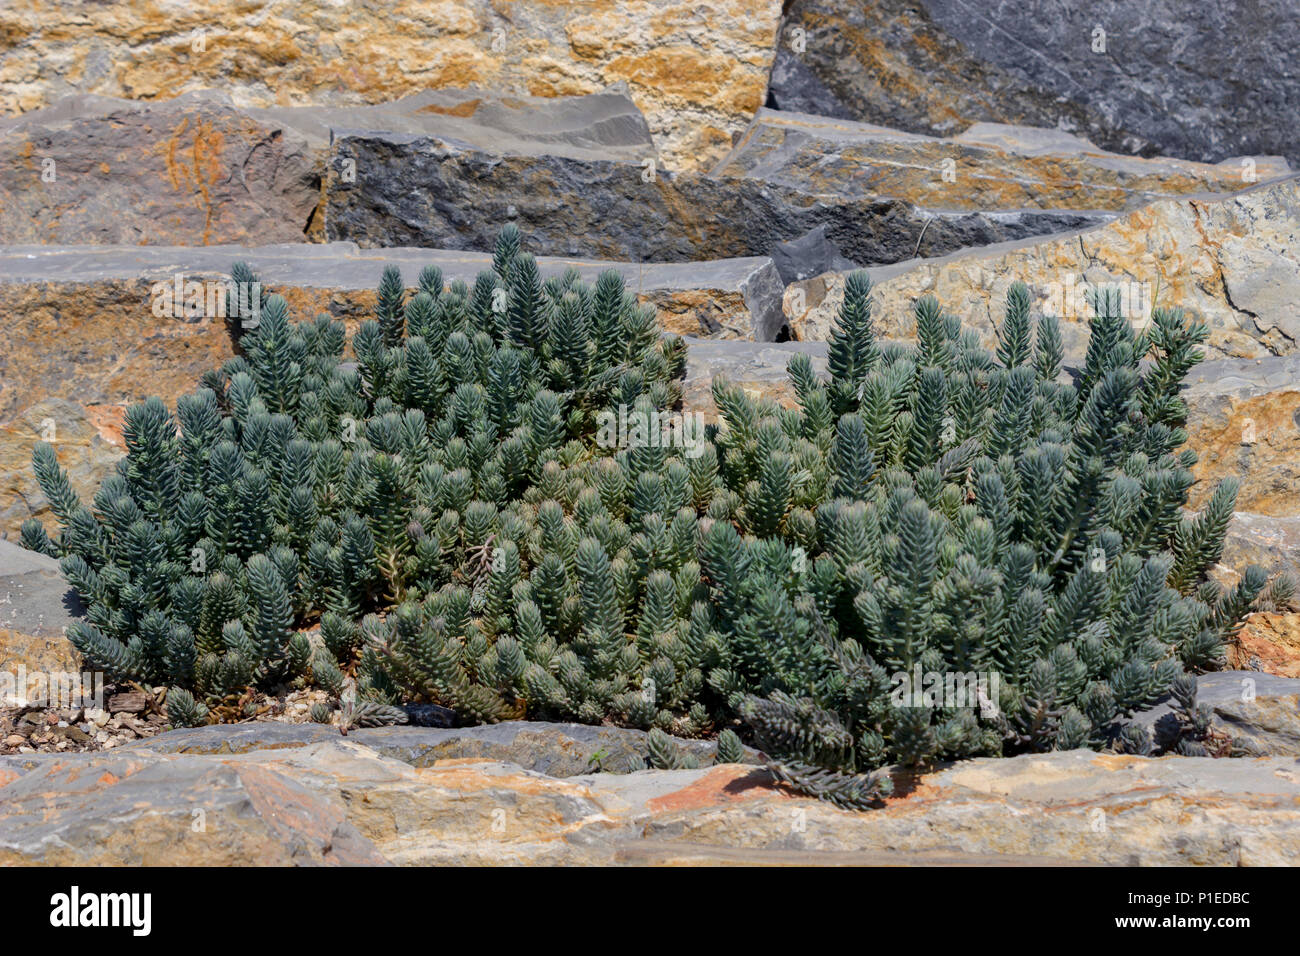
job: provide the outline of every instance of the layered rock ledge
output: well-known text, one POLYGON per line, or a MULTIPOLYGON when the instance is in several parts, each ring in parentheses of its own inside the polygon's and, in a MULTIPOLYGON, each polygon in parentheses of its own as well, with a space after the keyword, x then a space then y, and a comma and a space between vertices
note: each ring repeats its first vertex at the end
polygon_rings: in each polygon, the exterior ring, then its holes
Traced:
MULTIPOLYGON (((941 183, 944 153, 963 156, 962 176, 971 176, 970 157, 1002 165, 1051 133, 1042 129, 1013 131, 1030 146, 933 144, 920 148, 910 175, 876 175, 872 170, 903 168, 887 156, 876 167, 869 147, 820 139, 821 148, 845 152, 816 164, 753 162, 754 136, 717 172, 671 170, 665 165, 643 115, 622 86, 600 92, 546 99, 470 90, 427 91, 381 105, 244 107, 216 91, 197 91, 169 100, 143 102, 82 94, 0 123, 0 243, 210 245, 345 240, 376 247, 409 245, 488 251, 502 223, 515 221, 538 254, 666 262, 770 254, 776 246, 823 226, 852 262, 889 262, 1108 222, 1123 202, 1102 193, 1159 195, 1231 186, 1231 174, 1216 167, 1111 158, 1123 168, 1102 174, 1100 160, 1088 167, 1098 190, 1067 203, 1065 183, 1051 181, 1051 168, 1074 159, 1020 157, 1018 188, 985 189, 982 206, 969 201, 972 191, 926 188, 927 175, 941 183), (833 160, 843 173, 831 183, 821 168, 833 160)), ((889 150, 917 139, 877 130, 874 147, 889 150)), ((776 129, 793 120, 764 112, 763 129, 776 129)))
POLYGON ((569 774, 572 763, 539 773, 540 755, 582 747, 567 726, 535 724, 460 731, 454 746, 443 731, 414 731, 404 736, 430 742, 396 749, 384 740, 392 732, 356 731, 345 739, 249 732, 231 747, 224 727, 168 734, 106 754, 0 758, 0 863, 73 865, 620 864, 968 864, 1286 865, 1300 853, 1300 779, 1292 759, 1128 758, 1080 751, 964 762, 900 783, 899 793, 877 811, 849 812, 791 793, 758 766, 724 765, 691 770, 569 774), (483 740, 513 734, 513 760, 483 740))
POLYGON ((219 88, 240 106, 361 105, 387 102, 422 91, 472 87, 494 90, 499 96, 552 98, 593 93, 622 82, 647 120, 666 162, 686 168, 716 160, 763 102, 782 4, 719 0, 707 4, 637 0, 628 3, 500 4, 486 0, 414 0, 401 4, 323 4, 301 0, 248 0, 237 7, 203 0, 165 9, 152 4, 121 4, 87 15, 80 0, 51 0, 0 9, 0 36, 23 38, 0 49, 0 113, 31 111, 75 92, 153 101, 201 88, 219 88))
MULTIPOLYGON (((922 295, 933 294, 992 348, 1001 322, 1006 290, 1015 281, 1024 281, 1034 294, 1034 309, 1059 315, 1067 355, 1084 355, 1091 311, 1083 295, 1090 288, 1106 285, 1119 290, 1125 313, 1139 327, 1149 320, 1151 307, 1181 307, 1208 326, 1207 357, 1255 358, 1295 353, 1300 347, 1300 319, 1294 305, 1300 298, 1300 266, 1293 253, 1300 236, 1300 177, 1292 176, 1228 196, 1156 201, 1102 226, 1043 239, 995 245, 939 257, 891 264, 871 270, 876 284, 874 318, 882 336, 905 337, 913 330, 913 302, 922 295)), ((843 273, 831 273, 791 284, 786 291, 786 313, 792 337, 801 340, 826 339, 843 297, 843 273)))
POLYGON ((1128 211, 1160 198, 1231 192, 1290 174, 1292 168, 1279 157, 1246 157, 1210 164, 1158 157, 1149 159, 1102 150, 1081 137, 1059 130, 994 123, 976 123, 952 138, 926 136, 848 120, 765 108, 759 111, 732 151, 710 173, 721 178, 750 178, 837 196, 885 195, 908 199, 929 209, 1010 209, 1023 208, 1128 211))

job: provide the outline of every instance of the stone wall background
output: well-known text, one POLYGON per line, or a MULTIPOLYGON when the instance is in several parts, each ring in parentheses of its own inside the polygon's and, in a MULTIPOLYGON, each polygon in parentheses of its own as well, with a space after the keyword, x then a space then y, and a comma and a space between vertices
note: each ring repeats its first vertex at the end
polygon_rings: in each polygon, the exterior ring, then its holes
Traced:
POLYGON ((0 6, 0 114, 18 114, 50 105, 67 94, 87 93, 149 101, 201 89, 222 90, 239 106, 357 105, 383 103, 423 90, 482 88, 496 93, 550 97, 588 94, 622 82, 648 121, 664 163, 673 168, 702 168, 721 157, 765 97, 781 6, 777 0, 619 0, 263 0, 87 3, 82 0, 15 0, 0 6))
MULTIPOLYGON (((29 469, 32 444, 50 434, 79 491, 88 496, 121 455, 120 417, 126 405, 157 393, 170 403, 232 353, 225 322, 213 315, 160 316, 151 308, 155 282, 176 278, 214 283, 241 258, 266 271, 301 317, 325 310, 352 324, 368 311, 383 264, 398 263, 411 286, 426 260, 471 277, 502 224, 516 222, 549 269, 619 267, 669 331, 692 336, 687 405, 712 415, 709 378, 718 373, 789 404, 783 365, 796 350, 821 361, 849 269, 866 266, 877 284, 875 319, 882 336, 909 338, 915 298, 930 293, 992 344, 1010 282, 1028 282, 1037 308, 1050 309, 1064 288, 1121 282, 1160 306, 1180 305, 1211 328, 1206 359, 1189 392, 1191 437, 1202 452, 1192 506, 1224 475, 1244 480, 1225 565, 1251 560, 1295 568, 1300 511, 1300 225, 1300 76, 1293 65, 1300 34, 1290 0, 963 2, 959 0, 576 0, 275 0, 106 2, 11 0, 0 6, 0 303, 12 318, 0 345, 0 534, 15 537, 25 517, 51 518, 29 469)), ((1088 315, 1062 314, 1068 365, 1082 358, 1088 315)))

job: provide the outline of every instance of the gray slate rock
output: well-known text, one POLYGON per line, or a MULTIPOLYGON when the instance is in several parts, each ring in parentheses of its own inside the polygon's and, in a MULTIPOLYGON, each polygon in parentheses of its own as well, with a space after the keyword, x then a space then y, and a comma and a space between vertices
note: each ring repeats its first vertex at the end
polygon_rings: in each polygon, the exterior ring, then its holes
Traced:
POLYGON ((827 227, 823 223, 797 239, 775 244, 770 256, 784 284, 804 279, 830 271, 851 271, 856 265, 844 257, 836 244, 827 237, 827 227))
POLYGON ((1284 0, 1185 2, 1178 0, 1086 0, 1068 5, 1051 0, 989 5, 959 0, 791 0, 786 6, 781 41, 771 77, 770 102, 780 108, 858 119, 909 131, 952 134, 983 120, 1075 130, 1108 150, 1214 161, 1245 154, 1276 154, 1300 161, 1300 74, 1294 67, 1299 28, 1293 3, 1284 0), (1093 52, 1097 26, 1105 30, 1105 52, 1093 52), (805 31, 803 52, 792 49, 794 27, 805 31))
POLYGON ((0 864, 88 865, 110 859, 119 865, 168 864, 231 866, 266 865, 387 865, 387 861, 334 804, 325 801, 302 783, 254 764, 240 765, 195 756, 164 760, 111 752, 29 762, 31 769, 3 787, 4 799, 0 804, 0 864))
MULTIPOLYGON (((345 739, 369 747, 384 756, 418 767, 430 766, 437 760, 477 758, 506 762, 553 777, 580 776, 601 768, 611 772, 625 772, 647 753, 646 732, 616 727, 510 720, 499 724, 450 729, 406 726, 355 729, 345 739)), ((160 753, 208 754, 241 754, 264 750, 300 747, 342 739, 338 730, 324 725, 263 722, 247 724, 205 727, 171 731, 123 748, 160 753)), ((702 766, 711 763, 717 747, 713 741, 674 739, 680 749, 696 756, 702 766)))
MULTIPOLYGON (((1210 705, 1215 715, 1213 727, 1233 738, 1244 738, 1253 742, 1259 756, 1300 757, 1300 679, 1280 677, 1256 671, 1221 671, 1198 676, 1197 703, 1210 705)), ((1160 703, 1131 717, 1124 722, 1148 727, 1159 740, 1175 720, 1170 703, 1167 698, 1160 703)))
POLYGON ((253 116, 277 120, 306 137, 314 147, 326 148, 336 133, 351 130, 438 135, 475 148, 520 155, 552 155, 591 159, 614 158, 636 161, 655 157, 655 145, 644 116, 628 95, 626 83, 620 83, 602 92, 572 97, 502 96, 476 88, 423 91, 388 103, 366 106, 265 107, 248 110, 253 116))
POLYGON ((621 85, 594 95, 552 98, 495 96, 475 89, 427 91, 377 106, 243 108, 219 91, 196 91, 166 100, 143 102, 84 94, 64 98, 48 108, 0 120, 0 243, 69 243, 179 245, 291 242, 324 236, 319 213, 325 158, 336 130, 380 130, 405 135, 437 135, 461 147, 521 155, 547 155, 588 160, 617 159, 632 163, 657 157, 645 119, 621 85))
POLYGON ((325 199, 326 236, 368 247, 404 245, 488 251, 504 222, 518 224, 536 254, 660 262, 770 255, 778 243, 796 239, 824 223, 827 235, 854 263, 895 262, 915 256, 923 238, 925 251, 934 256, 962 248, 1071 230, 1108 221, 1114 214, 1081 210, 936 211, 923 209, 907 201, 871 195, 841 197, 755 179, 720 179, 694 174, 650 173, 644 164, 613 159, 574 159, 547 153, 520 155, 469 148, 451 139, 410 133, 338 132, 331 151, 325 199))

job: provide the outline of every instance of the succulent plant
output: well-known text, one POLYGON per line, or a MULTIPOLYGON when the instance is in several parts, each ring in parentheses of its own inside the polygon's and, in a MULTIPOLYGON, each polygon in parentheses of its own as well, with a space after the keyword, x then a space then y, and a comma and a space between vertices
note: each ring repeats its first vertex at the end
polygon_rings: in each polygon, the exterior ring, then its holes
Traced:
MULTIPOLYGON (((1109 743, 1125 715, 1163 695, 1185 669, 1212 668, 1252 602, 1290 600, 1294 585, 1251 567, 1226 591, 1204 574, 1219 558, 1237 487, 1225 480, 1199 516, 1184 516, 1192 474, 1179 389, 1207 332, 1175 310, 1157 310, 1147 331, 1135 332, 1109 296, 1098 297, 1085 366, 1066 380, 1058 322, 1030 316, 1028 289, 1012 286, 995 355, 927 296, 916 303, 917 345, 878 343, 871 327, 871 288, 864 272, 850 274, 823 381, 803 355, 789 369, 799 407, 782 409, 718 378, 712 389, 721 420, 687 444, 661 426, 681 406, 685 350, 610 270, 589 286, 574 269, 546 279, 511 226, 472 286, 426 267, 412 295, 393 266, 382 275, 374 316, 352 338, 329 316, 292 323, 285 298, 264 291, 255 320, 237 322, 239 353, 170 410, 156 398, 127 410, 126 456, 89 505, 78 500, 50 445, 37 445, 33 466, 61 528, 53 538, 35 521, 23 527, 24 544, 56 557, 89 611, 68 633, 88 662, 115 679, 169 686, 173 722, 196 721, 255 687, 320 685, 337 698, 354 682, 341 727, 402 720, 401 703, 449 706, 466 722, 550 718, 650 728, 649 763, 666 768, 693 762, 667 736, 703 736, 740 715, 782 779, 845 806, 868 806, 888 789, 887 764, 1109 743)), ((740 739, 729 729, 718 738, 718 761, 742 759, 740 739)), ((242 263, 232 272, 251 285, 258 276, 242 263)))
POLYGON ((1250 566, 1230 591, 1206 579, 1206 571, 1219 559, 1238 484, 1225 479, 1198 516, 1184 515, 1196 454, 1184 447, 1186 406, 1177 393, 1207 331, 1177 310, 1156 309, 1149 330, 1135 333, 1110 294, 1098 294, 1086 361, 1072 381, 1063 381, 1061 339, 1055 318, 1031 320, 1027 287, 1012 285, 995 357, 928 296, 916 303, 917 346, 878 344, 871 330, 870 283, 862 271, 850 275, 829 353, 830 380, 821 381, 803 355, 789 366, 800 408, 786 411, 715 382, 715 395, 726 422, 719 469, 742 502, 731 523, 718 523, 704 540, 705 565, 735 666, 724 686, 785 780, 847 806, 869 805, 889 787, 884 775, 868 773, 891 763, 920 765, 936 759, 1101 745, 1116 735, 1122 718, 1167 693, 1184 670, 1214 667, 1243 616, 1268 584, 1264 570, 1250 566))

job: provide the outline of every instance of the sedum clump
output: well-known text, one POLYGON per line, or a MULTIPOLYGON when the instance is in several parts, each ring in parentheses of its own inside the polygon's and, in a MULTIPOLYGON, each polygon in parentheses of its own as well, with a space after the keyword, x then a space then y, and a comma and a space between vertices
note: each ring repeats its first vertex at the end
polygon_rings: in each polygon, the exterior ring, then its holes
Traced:
POLYGON ((869 281, 851 274, 829 350, 829 380, 820 380, 802 355, 789 366, 800 407, 786 411, 714 385, 725 419, 721 469, 757 492, 737 523, 713 529, 726 561, 704 562, 729 613, 732 645, 748 666, 734 683, 746 690, 736 704, 785 780, 846 806, 866 806, 888 787, 888 779, 870 772, 887 764, 919 765, 938 759, 1103 745, 1117 733, 1118 720, 1167 693, 1186 669, 1210 668, 1268 581, 1254 566, 1227 592, 1205 577, 1221 552, 1238 485, 1225 479, 1199 516, 1184 516, 1196 455, 1184 446, 1186 407, 1178 391, 1208 331, 1176 310, 1155 309, 1149 329, 1137 333, 1120 313, 1118 297, 1098 294, 1084 369, 1063 382, 1061 337, 1055 318, 1031 320, 1028 290, 1020 283, 1010 289, 997 354, 990 354, 929 296, 916 303, 917 345, 878 344, 871 331, 869 281))
MULTIPOLYGON (((196 704, 180 706, 186 721, 251 687, 309 680, 340 696, 350 675, 362 705, 426 699, 454 707, 469 721, 547 715, 597 722, 608 717, 695 734, 707 727, 700 647, 679 624, 699 591, 690 468, 661 447, 627 450, 597 445, 596 415, 606 407, 656 411, 678 405, 685 352, 680 340, 660 338, 653 308, 639 305, 615 270, 588 286, 574 270, 545 281, 512 227, 497 242, 493 266, 468 287, 426 267, 409 299, 397 269, 384 270, 374 314, 351 339, 355 361, 345 361, 345 327, 327 317, 291 323, 285 299, 272 294, 237 316, 240 353, 170 411, 156 398, 129 409, 124 430, 128 455, 89 505, 77 500, 49 445, 37 447, 34 467, 61 526, 53 540, 33 521, 23 531, 27 546, 57 556, 89 612, 68 634, 90 664, 115 677, 194 691, 196 704), (319 640, 309 640, 304 626, 318 625, 319 640)), ((236 275, 251 283, 253 271, 238 265, 236 275)))
MULTIPOLYGON (((916 303, 917 345, 880 343, 873 335, 866 273, 851 274, 829 351, 829 378, 820 378, 805 355, 789 365, 798 407, 782 408, 719 379, 712 386, 720 422, 699 434, 658 432, 662 415, 680 407, 686 350, 609 270, 589 286, 574 270, 546 280, 510 226, 472 287, 426 267, 412 296, 395 267, 384 270, 374 314, 351 338, 328 316, 295 323, 278 294, 231 308, 240 353, 170 409, 154 398, 127 411, 127 456, 88 505, 76 499, 50 445, 37 446, 34 467, 61 527, 53 539, 34 521, 23 528, 26 546, 56 556, 90 611, 68 634, 90 664, 117 678, 170 687, 178 724, 219 718, 250 689, 312 683, 339 700, 340 728, 403 720, 402 703, 449 706, 467 723, 542 717, 648 728, 652 766, 689 764, 668 737, 719 732, 719 760, 741 760, 740 728, 770 755, 773 771, 794 785, 848 807, 870 806, 889 784, 881 768, 957 757, 1108 744, 1123 716, 1165 694, 1184 671, 1212 667, 1251 603, 1289 594, 1253 567, 1227 592, 1205 578, 1220 554, 1237 487, 1224 481, 1199 517, 1183 517, 1192 475, 1179 389, 1207 332, 1175 310, 1157 310, 1147 331, 1135 332, 1110 296, 1098 297, 1085 368, 1067 382, 1057 320, 1031 317, 1026 287, 1012 287, 995 355, 928 297, 916 303), (637 438, 607 429, 610 421, 648 423, 637 438)), ((319 706, 311 719, 335 720, 334 708, 319 706)))

